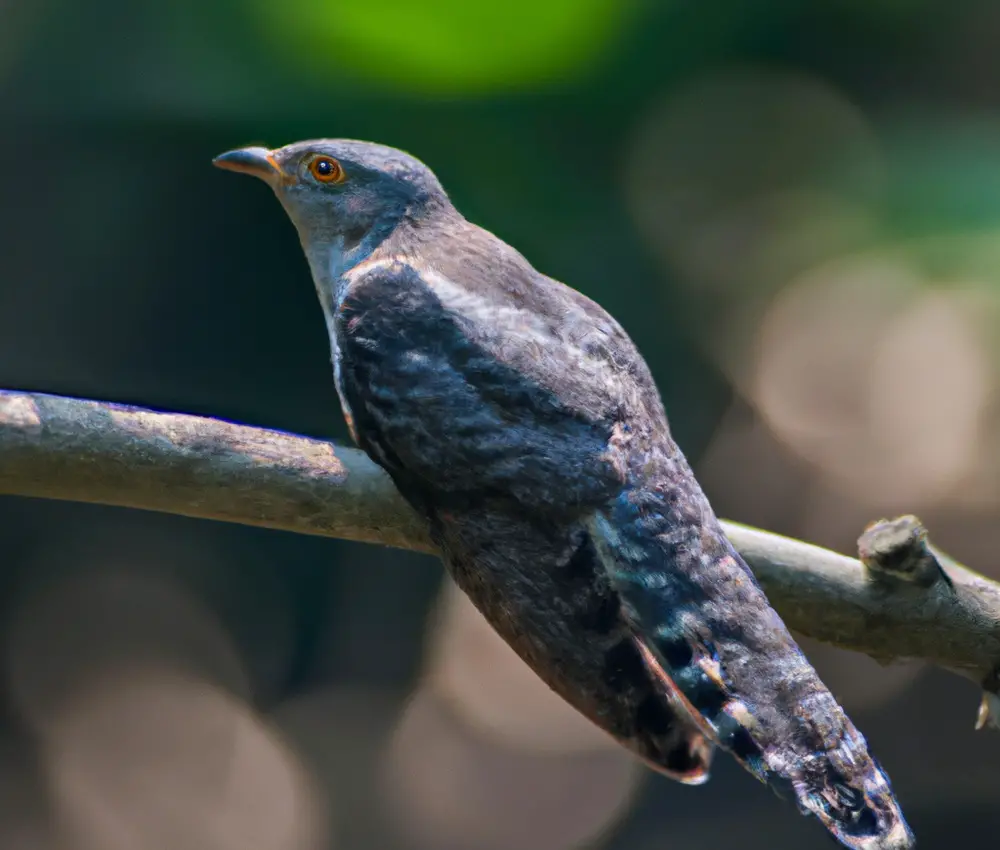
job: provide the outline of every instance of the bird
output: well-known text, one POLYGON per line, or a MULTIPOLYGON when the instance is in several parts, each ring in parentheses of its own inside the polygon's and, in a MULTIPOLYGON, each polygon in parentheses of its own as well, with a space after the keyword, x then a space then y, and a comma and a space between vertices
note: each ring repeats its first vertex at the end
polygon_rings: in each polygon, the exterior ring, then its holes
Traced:
POLYGON ((728 540, 691 467, 675 441, 651 370, 622 326, 592 299, 539 271, 516 249, 460 214, 431 168, 401 149, 352 139, 315 139, 271 149, 255 146, 233 149, 213 159, 214 166, 259 178, 270 186, 297 231, 327 323, 337 393, 353 441, 388 473, 403 497, 425 520, 449 575, 495 630, 554 692, 657 772, 692 786, 707 781, 715 750, 726 751, 756 778, 822 824, 832 837, 851 850, 906 850, 914 840, 887 776, 859 732, 801 651, 741 556, 728 540))

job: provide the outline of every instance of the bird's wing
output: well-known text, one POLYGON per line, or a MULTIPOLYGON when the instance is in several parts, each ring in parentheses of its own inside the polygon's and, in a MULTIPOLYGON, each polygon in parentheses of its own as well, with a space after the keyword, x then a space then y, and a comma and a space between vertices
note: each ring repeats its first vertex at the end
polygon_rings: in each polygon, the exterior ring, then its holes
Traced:
MULTIPOLYGON (((612 498, 622 487, 621 475, 605 458, 612 423, 597 410, 573 403, 536 378, 544 367, 544 338, 532 315, 490 304, 405 261, 369 265, 354 275, 335 318, 341 389, 361 447, 387 470, 408 500, 432 521, 485 501, 522 516, 567 517, 567 525, 612 498), (505 340, 504 360, 490 341, 505 340)), ((658 720, 647 729, 640 718, 626 744, 657 771, 693 785, 707 778, 713 748, 692 722, 677 690, 653 676, 649 685, 658 691, 657 711, 647 704, 642 708, 658 720)), ((590 569, 604 570, 596 559, 590 569)))
POLYGON ((360 269, 352 278, 335 318, 343 394, 362 447, 392 474, 402 489, 428 490, 441 506, 457 500, 486 498, 515 501, 524 508, 600 505, 622 485, 604 456, 611 427, 598 412, 575 406, 520 367, 518 358, 543 357, 544 341, 528 312, 488 308, 475 296, 461 291, 442 293, 451 284, 412 264, 387 261, 360 269), (482 339, 494 335, 506 341, 508 357, 502 357, 482 339))

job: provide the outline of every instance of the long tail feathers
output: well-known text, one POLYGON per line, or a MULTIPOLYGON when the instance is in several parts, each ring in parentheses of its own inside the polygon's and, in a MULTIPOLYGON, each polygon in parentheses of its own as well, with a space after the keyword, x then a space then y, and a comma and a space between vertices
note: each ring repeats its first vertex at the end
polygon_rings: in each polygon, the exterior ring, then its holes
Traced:
POLYGON ((681 705, 708 739, 733 755, 745 768, 782 797, 794 801, 802 813, 814 815, 839 842, 852 850, 908 850, 914 842, 884 771, 868 753, 867 744, 803 656, 744 563, 716 527, 693 525, 686 530, 673 517, 664 534, 652 537, 639 522, 627 523, 620 502, 607 514, 598 514, 589 527, 598 551, 633 626, 636 644, 647 668, 674 704, 681 705))

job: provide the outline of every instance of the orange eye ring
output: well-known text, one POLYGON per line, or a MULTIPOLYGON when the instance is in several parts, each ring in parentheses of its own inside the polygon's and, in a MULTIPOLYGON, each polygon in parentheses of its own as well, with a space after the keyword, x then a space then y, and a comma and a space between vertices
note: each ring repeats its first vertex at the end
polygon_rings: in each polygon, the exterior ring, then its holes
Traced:
POLYGON ((339 183, 343 181, 345 177, 343 168, 338 161, 328 156, 317 156, 309 163, 309 172, 319 183, 330 184, 339 183))

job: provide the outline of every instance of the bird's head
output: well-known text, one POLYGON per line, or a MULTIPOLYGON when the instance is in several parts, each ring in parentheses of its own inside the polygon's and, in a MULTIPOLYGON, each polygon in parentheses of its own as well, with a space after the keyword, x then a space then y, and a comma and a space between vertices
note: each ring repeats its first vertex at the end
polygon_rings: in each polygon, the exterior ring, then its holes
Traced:
POLYGON ((272 150, 262 147, 246 147, 223 153, 213 161, 217 167, 258 177, 271 186, 296 228, 311 262, 316 255, 349 254, 379 241, 403 219, 418 220, 450 205, 438 180, 431 170, 417 159, 399 150, 369 142, 340 139, 323 139, 299 142, 272 150))

